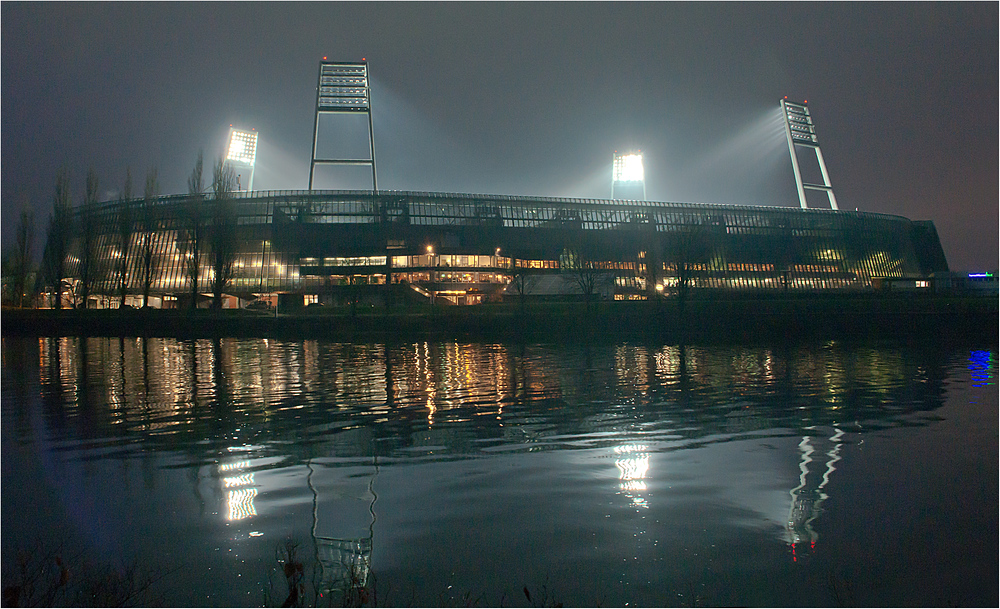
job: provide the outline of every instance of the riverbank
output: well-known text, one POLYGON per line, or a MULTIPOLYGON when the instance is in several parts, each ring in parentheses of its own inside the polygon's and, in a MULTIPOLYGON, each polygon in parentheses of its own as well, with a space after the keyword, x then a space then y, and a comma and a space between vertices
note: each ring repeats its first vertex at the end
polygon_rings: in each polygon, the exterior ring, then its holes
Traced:
POLYGON ((66 335, 201 338, 226 337, 311 338, 354 340, 420 337, 498 340, 511 338, 554 339, 646 338, 668 340, 731 340, 864 339, 943 340, 972 337, 998 341, 998 299, 989 297, 912 294, 800 294, 769 297, 734 295, 693 297, 682 305, 675 300, 626 302, 572 303, 510 303, 460 307, 409 306, 390 309, 312 307, 294 312, 273 313, 241 310, 49 310, 3 309, 2 334, 7 335, 61 336, 66 335))

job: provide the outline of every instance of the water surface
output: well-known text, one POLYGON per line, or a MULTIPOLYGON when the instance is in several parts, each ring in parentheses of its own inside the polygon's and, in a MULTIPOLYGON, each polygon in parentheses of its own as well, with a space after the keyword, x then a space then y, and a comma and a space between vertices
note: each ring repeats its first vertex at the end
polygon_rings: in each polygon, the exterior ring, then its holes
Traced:
POLYGON ((199 340, 91 338, 4 339, 3 344, 2 434, 4 585, 18 549, 56 546, 87 564, 137 565, 161 575, 145 597, 172 605, 280 605, 289 592, 281 567, 289 543, 302 565, 305 604, 452 605, 997 605, 998 420, 995 346, 919 347, 891 344, 810 343, 797 346, 687 346, 652 344, 493 344, 450 342, 370 344, 254 339, 199 340))

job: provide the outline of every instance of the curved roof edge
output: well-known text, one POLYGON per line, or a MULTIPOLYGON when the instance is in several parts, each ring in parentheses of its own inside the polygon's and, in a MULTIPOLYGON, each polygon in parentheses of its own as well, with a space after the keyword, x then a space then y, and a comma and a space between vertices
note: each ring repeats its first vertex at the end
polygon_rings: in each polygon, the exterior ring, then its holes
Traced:
MULTIPOLYGON (((602 199, 516 195, 458 193, 423 191, 385 190, 267 190, 263 191, 241 191, 232 193, 235 199, 322 198, 326 196, 353 196, 412 197, 506 202, 520 202, 536 204, 566 204, 588 206, 625 206, 655 208, 674 208, 749 211, 757 210, 788 213, 831 214, 913 221, 905 216, 875 212, 825 209, 821 208, 804 208, 793 206, 742 205, 738 204, 647 201, 615 199, 602 199)), ((185 194, 159 196, 159 202, 164 203, 186 199, 191 195, 185 194)), ((117 201, 101 202, 101 206, 117 203, 117 201)), ((211 198, 211 193, 203 193, 204 197, 211 198)))

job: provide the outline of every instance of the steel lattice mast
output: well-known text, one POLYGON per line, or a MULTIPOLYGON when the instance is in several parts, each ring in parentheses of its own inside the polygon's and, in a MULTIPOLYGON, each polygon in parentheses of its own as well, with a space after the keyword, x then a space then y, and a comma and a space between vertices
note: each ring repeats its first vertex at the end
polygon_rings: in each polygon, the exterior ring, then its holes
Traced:
POLYGON ((377 190, 374 142, 367 63, 363 61, 354 63, 331 62, 325 60, 320 62, 312 151, 309 182, 309 190, 313 190, 313 182, 316 165, 370 165, 372 169, 372 189, 377 190), (343 114, 346 113, 367 113, 369 130, 370 159, 340 158, 335 159, 317 158, 317 147, 319 132, 320 114, 343 114))
POLYGON ((807 106, 782 99, 781 105, 786 135, 801 208, 808 209, 805 190, 815 190, 825 192, 829 198, 831 209, 839 210, 815 131, 815 127, 807 106), (796 146, 810 147, 814 150, 824 184, 816 184, 803 182, 796 151, 796 146))

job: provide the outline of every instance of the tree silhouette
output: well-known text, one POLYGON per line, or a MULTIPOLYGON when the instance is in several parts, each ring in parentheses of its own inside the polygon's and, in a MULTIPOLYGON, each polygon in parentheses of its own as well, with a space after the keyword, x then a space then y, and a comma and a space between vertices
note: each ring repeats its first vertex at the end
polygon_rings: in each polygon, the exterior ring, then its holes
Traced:
POLYGON ((96 288, 100 271, 97 247, 98 235, 97 217, 98 189, 98 177, 92 167, 87 173, 84 203, 80 211, 79 261, 77 267, 77 275, 79 279, 78 292, 82 308, 88 308, 90 295, 96 288))
POLYGON ((157 170, 152 167, 147 174, 140 216, 139 254, 140 270, 140 277, 143 299, 143 307, 147 306, 151 287, 157 277, 158 271, 154 255, 157 223, 155 203, 158 196, 157 170))
POLYGON ((528 269, 516 265, 516 259, 512 258, 511 263, 512 282, 517 293, 521 311, 524 313, 526 306, 526 302, 527 296, 537 282, 537 276, 528 273, 528 269))
POLYGON ((224 160, 220 158, 213 169, 212 193, 212 221, 210 234, 211 246, 211 264, 213 272, 211 283, 213 295, 213 309, 221 309, 224 291, 229 285, 234 275, 236 254, 237 237, 236 233, 237 225, 235 202, 232 196, 235 184, 235 177, 231 167, 225 165, 224 160))
POLYGON ((70 186, 69 171, 65 166, 57 171, 56 186, 53 204, 53 209, 50 219, 44 256, 44 265, 46 277, 55 294, 55 309, 62 309, 62 295, 64 288, 67 266, 67 259, 73 226, 73 212, 70 197, 70 186))
POLYGON ((205 201, 203 179, 203 153, 199 151, 195 166, 188 180, 189 195, 184 205, 184 229, 180 246, 185 258, 185 274, 188 280, 191 291, 191 308, 196 310, 199 291, 199 278, 207 233, 207 219, 204 209, 205 201))
POLYGON ((31 271, 31 252, 34 240, 34 218, 32 213, 25 202, 22 208, 18 225, 16 231, 16 247, 13 258, 13 280, 14 302, 18 307, 24 307, 24 296, 28 289, 28 281, 31 271))
POLYGON ((703 263, 707 255, 708 247, 706 230, 703 225, 692 222, 678 227, 671 236, 666 246, 667 254, 671 261, 677 278, 677 300, 679 309, 683 311, 690 294, 695 275, 696 265, 703 263))
POLYGON ((132 238, 134 230, 133 220, 132 183, 130 168, 126 167, 126 178, 119 201, 117 218, 118 240, 119 247, 118 290, 120 297, 119 307, 124 307, 128 288, 128 266, 132 247, 132 238))
POLYGON ((584 297, 586 311, 590 312, 591 302, 596 292, 602 275, 606 274, 587 254, 581 247, 569 247, 564 250, 560 258, 560 267, 571 272, 574 279, 584 297))

